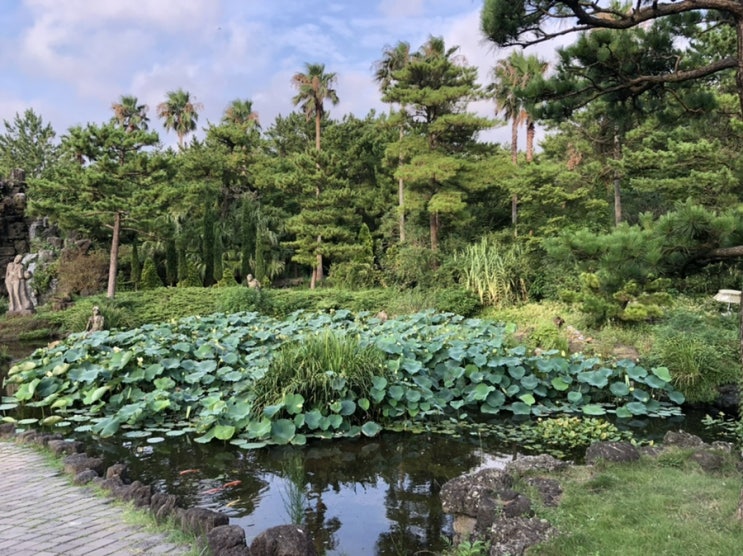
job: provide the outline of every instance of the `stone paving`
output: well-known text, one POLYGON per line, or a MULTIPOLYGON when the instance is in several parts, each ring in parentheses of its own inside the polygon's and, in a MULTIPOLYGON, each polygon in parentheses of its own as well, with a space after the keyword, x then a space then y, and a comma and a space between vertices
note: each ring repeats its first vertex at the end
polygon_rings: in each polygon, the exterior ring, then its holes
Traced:
POLYGON ((46 463, 43 456, 29 447, 0 441, 0 555, 15 556, 107 556, 150 555, 180 555, 189 551, 191 547, 174 545, 163 535, 146 532, 124 522, 122 508, 114 505, 108 498, 94 495, 89 489, 72 485, 66 476, 46 463))

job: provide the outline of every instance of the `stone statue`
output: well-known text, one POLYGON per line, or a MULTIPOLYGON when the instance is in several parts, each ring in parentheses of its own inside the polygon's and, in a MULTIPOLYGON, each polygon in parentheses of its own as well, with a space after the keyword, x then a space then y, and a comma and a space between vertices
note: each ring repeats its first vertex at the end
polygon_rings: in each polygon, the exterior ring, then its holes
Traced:
POLYGON ((260 289, 261 286, 259 281, 255 278, 254 278, 252 274, 248 274, 246 278, 246 282, 248 287, 254 289, 260 289))
POLYGON ((92 314, 89 318, 87 322, 86 328, 86 332, 94 332, 103 330, 105 318, 100 312, 99 306, 94 306, 92 310, 92 314))
POLYGON ((22 262, 22 255, 17 255, 13 261, 8 264, 6 270, 5 283, 9 296, 9 304, 8 315, 29 315, 34 313, 34 306, 29 289, 28 282, 32 275, 30 271, 26 270, 22 262))

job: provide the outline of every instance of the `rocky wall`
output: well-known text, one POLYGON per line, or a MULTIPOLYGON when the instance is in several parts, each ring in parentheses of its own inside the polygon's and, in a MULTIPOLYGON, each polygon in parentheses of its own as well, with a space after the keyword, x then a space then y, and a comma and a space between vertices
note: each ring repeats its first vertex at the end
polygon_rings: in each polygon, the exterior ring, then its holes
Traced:
POLYGON ((15 170, 8 179, 0 179, 0 272, 2 272, 0 282, 0 295, 7 295, 4 282, 5 271, 7 264, 13 260, 16 255, 29 253, 30 249, 29 229, 31 220, 25 214, 26 204, 26 193, 25 176, 22 170, 15 170))

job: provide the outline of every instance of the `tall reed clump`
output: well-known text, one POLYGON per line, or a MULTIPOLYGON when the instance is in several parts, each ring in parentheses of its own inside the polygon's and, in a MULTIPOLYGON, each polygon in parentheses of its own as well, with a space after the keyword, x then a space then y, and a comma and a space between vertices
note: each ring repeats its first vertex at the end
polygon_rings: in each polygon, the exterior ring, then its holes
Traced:
POLYGON ((285 344, 277 351, 265 375, 256 381, 254 388, 255 397, 254 410, 262 411, 265 407, 279 403, 288 395, 299 394, 304 398, 304 409, 318 409, 324 413, 332 403, 342 399, 369 398, 373 377, 386 375, 385 354, 375 346, 362 346, 357 338, 343 336, 329 331, 317 334, 308 334, 298 341, 285 344))
POLYGON ((460 274, 460 282, 465 288, 474 292, 479 298, 482 304, 500 308, 516 304, 528 299, 529 272, 528 255, 523 246, 517 243, 506 244, 492 237, 485 236, 478 244, 470 245, 463 251, 455 255, 454 262, 460 274))

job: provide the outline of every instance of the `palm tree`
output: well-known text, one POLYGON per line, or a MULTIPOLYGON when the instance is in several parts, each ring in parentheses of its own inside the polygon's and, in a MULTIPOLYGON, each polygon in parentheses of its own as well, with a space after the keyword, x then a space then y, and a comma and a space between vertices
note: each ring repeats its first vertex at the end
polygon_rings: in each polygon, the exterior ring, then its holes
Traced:
POLYGON ((243 100, 235 99, 230 104, 225 110, 222 119, 222 123, 232 124, 242 126, 253 126, 260 127, 258 113, 253 111, 252 101, 247 99, 243 100))
MULTIPOLYGON (((292 101, 295 106, 300 105, 308 121, 314 117, 315 123, 315 146, 318 152, 321 148, 321 121, 325 113, 324 102, 327 98, 335 105, 340 101, 334 88, 337 78, 336 73, 325 73, 325 65, 317 63, 305 63, 306 73, 297 72, 292 78, 292 83, 298 92, 292 101)), ((313 290, 317 283, 323 279, 323 259, 322 254, 318 254, 316 267, 313 271, 310 286, 313 290)), ((319 185, 316 189, 316 197, 320 196, 319 185)), ((318 235, 317 242, 321 243, 322 237, 318 235)))
POLYGON ((122 95, 118 102, 112 103, 112 108, 114 112, 113 120, 129 132, 137 130, 147 130, 149 119, 147 115, 148 107, 144 104, 140 104, 136 96, 130 95, 122 95))
POLYGON ((157 110, 158 116, 164 120, 164 127, 167 131, 174 130, 178 137, 179 148, 183 150, 183 142, 186 135, 194 131, 197 127, 198 111, 204 107, 199 103, 192 102, 190 93, 180 88, 177 90, 168 92, 166 101, 158 105, 157 110))
POLYGON ((325 73, 325 65, 316 63, 306 63, 306 73, 297 72, 292 78, 292 83, 299 93, 291 100, 295 106, 300 105, 305 115, 308 120, 314 117, 315 123, 315 138, 317 151, 321 148, 320 138, 322 117, 325 115, 324 102, 327 98, 335 105, 340 101, 334 88, 337 78, 336 73, 325 73))
MULTIPOLYGON (((527 131, 527 158, 530 162, 533 158, 533 144, 535 132, 535 125, 526 108, 526 100, 523 92, 529 81, 546 72, 547 64, 534 56, 525 57, 522 53, 514 51, 508 58, 500 60, 492 71, 495 81, 492 86, 496 102, 496 113, 501 111, 505 119, 511 121, 511 157, 514 165, 518 164, 518 129, 522 123, 526 123, 527 131)), ((517 223, 518 215, 518 198, 515 192, 512 196, 511 216, 514 229, 517 223)))
MULTIPOLYGON (((393 47, 385 47, 382 59, 375 63, 375 81, 379 84, 380 90, 383 94, 396 82, 394 74, 407 66, 411 59, 411 52, 409 42, 400 41, 393 47)), ((404 197, 404 182, 401 176, 398 180, 398 219, 400 239, 400 243, 405 243, 406 239, 405 228, 404 197)), ((404 135, 404 124, 401 123, 399 131, 401 143, 404 135)), ((401 151, 399 158, 399 163, 402 164, 403 156, 401 151)), ((405 105, 401 104, 401 111, 405 112, 405 105)))

